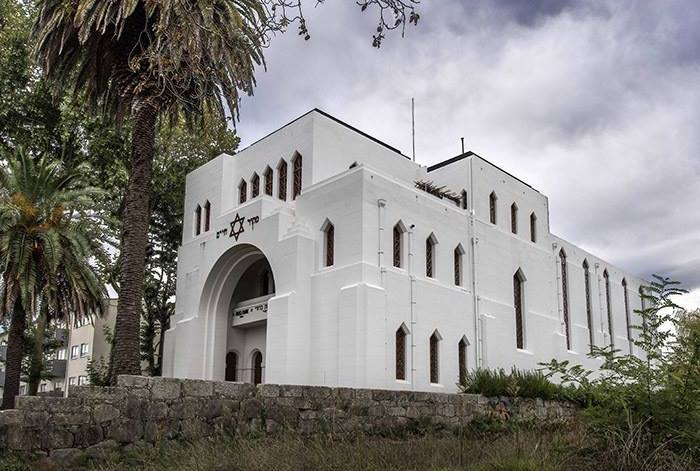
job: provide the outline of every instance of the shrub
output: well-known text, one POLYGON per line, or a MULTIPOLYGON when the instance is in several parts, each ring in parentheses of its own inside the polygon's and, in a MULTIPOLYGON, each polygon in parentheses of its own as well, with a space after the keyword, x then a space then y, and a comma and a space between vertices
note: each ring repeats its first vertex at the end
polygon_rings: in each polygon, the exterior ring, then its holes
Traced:
POLYGON ((509 397, 540 398, 544 400, 571 400, 577 402, 581 402, 583 394, 578 388, 570 385, 564 386, 553 383, 542 371, 524 370, 513 368, 509 374, 503 369, 477 369, 473 371, 466 372, 459 386, 462 392, 480 394, 489 397, 505 396, 509 397))

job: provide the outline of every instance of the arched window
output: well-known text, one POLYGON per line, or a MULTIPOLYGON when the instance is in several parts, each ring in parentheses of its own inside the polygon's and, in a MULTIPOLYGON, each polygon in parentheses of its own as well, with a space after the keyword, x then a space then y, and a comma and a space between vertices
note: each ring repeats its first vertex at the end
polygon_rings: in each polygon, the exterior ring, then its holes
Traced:
POLYGON ((608 321, 608 330, 610 338, 610 346, 614 348, 614 339, 613 318, 610 285, 609 274, 607 270, 604 270, 603 277, 604 277, 605 287, 606 302, 608 321))
POLYGON ((228 352, 226 358, 225 381, 238 381, 237 371, 238 355, 234 352, 228 352))
POLYGON ((516 203, 511 204, 511 231, 514 235, 518 233, 518 207, 516 203))
POLYGON ((293 188, 292 199, 294 200, 301 193, 302 185, 302 156, 297 152, 292 162, 293 166, 293 188))
POLYGON ((403 257, 404 253, 403 244, 405 228, 400 220, 398 223, 394 225, 392 232, 392 262, 394 267, 401 268, 403 265, 403 257))
POLYGON ((462 190, 460 200, 462 210, 463 209, 468 209, 468 199, 466 190, 462 190))
POLYGON ((327 219, 322 226, 322 230, 324 234, 324 266, 328 267, 334 265, 334 225, 327 219))
POLYGON ((426 240, 426 276, 432 278, 433 278, 435 274, 435 246, 437 242, 435 237, 432 233, 426 240))
POLYGON ((273 170, 268 166, 265 170, 263 175, 264 179, 264 193, 269 196, 273 196, 273 170))
POLYGON ((519 349, 525 349, 524 321, 524 292, 523 287, 525 279, 520 269, 513 276, 514 300, 515 321, 516 335, 516 347, 519 349))
POLYGON ((626 333, 629 346, 629 351, 631 355, 633 352, 633 346, 631 328, 630 315, 629 302, 627 280, 623 278, 622 283, 623 290, 624 304, 626 324, 626 333))
POLYGON ((497 223, 497 196, 495 192, 492 192, 489 196, 490 219, 490 221, 493 225, 497 223))
POLYGON ((463 286, 463 258, 465 251, 460 243, 454 250, 454 255, 453 253, 454 261, 454 282, 456 286, 463 286))
POLYGON ((404 323, 396 331, 395 341, 396 355, 396 380, 406 380, 406 342, 408 330, 404 323))
POLYGON ((197 236, 201 234, 201 226, 202 210, 200 205, 197 205, 196 209, 195 210, 194 225, 195 233, 197 236))
POLYGON ((569 311, 568 277, 566 255, 563 249, 559 253, 561 273, 561 285, 562 293, 563 313, 567 350, 571 350, 571 343, 569 311))
MULTIPOLYGON (((640 286, 639 289, 640 302, 641 310, 644 314, 646 314, 646 309, 647 309, 646 304, 647 300, 646 298, 644 286, 640 286)), ((644 333, 648 332, 647 331, 647 322, 646 315, 640 317, 642 317, 642 328, 644 333)))
POLYGON ((288 166, 286 160, 281 160, 278 166, 278 197, 280 200, 287 201, 287 179, 288 181, 287 172, 288 166))
POLYGON ((429 342, 429 347, 430 363, 429 367, 430 371, 430 383, 437 384, 439 383, 439 345, 441 337, 437 330, 430 336, 429 342))
POLYGON ((240 204, 244 203, 247 199, 247 184, 245 180, 241 180, 240 184, 239 185, 239 204, 240 204))
POLYGON ((591 300, 590 279, 590 275, 588 262, 584 259, 583 265, 584 277, 585 299, 587 325, 589 333, 589 344, 591 351, 594 345, 594 339, 593 324, 592 315, 591 300))
POLYGON ((267 269, 261 274, 260 281, 260 290, 262 296, 266 295, 275 294, 275 289, 274 278, 271 270, 267 269))
POLYGON ((251 361, 252 378, 252 382, 255 386, 262 383, 263 369, 263 357, 261 351, 255 351, 252 356, 251 361))
POLYGON ((468 342, 465 336, 459 341, 458 348, 458 359, 459 375, 459 379, 460 385, 464 383, 466 379, 467 367, 467 352, 468 342))
POLYGON ((530 216, 530 238, 531 242, 536 243, 537 241, 537 218, 535 213, 533 212, 530 216))
POLYGON ((260 178, 258 174, 254 173, 251 179, 251 187, 252 185, 251 194, 251 198, 254 198, 260 195, 260 178))
POLYGON ((204 206, 204 231, 206 232, 210 230, 211 206, 210 202, 207 200, 204 206))

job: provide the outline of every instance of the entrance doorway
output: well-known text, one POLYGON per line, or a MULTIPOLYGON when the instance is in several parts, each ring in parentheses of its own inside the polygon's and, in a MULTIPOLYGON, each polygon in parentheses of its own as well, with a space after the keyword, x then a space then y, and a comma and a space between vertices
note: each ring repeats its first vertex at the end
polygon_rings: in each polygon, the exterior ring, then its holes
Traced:
POLYGON ((238 355, 234 352, 228 352, 226 356, 226 360, 225 381, 230 381, 234 382, 238 380, 238 370, 237 366, 238 360, 238 355))

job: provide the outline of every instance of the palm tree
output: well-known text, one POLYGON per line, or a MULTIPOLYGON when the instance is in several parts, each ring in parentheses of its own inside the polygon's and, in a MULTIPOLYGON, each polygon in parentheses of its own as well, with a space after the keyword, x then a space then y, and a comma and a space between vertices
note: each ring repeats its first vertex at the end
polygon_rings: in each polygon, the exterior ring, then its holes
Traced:
POLYGON ((89 103, 119 120, 129 118, 133 126, 130 163, 130 175, 123 207, 118 286, 119 298, 111 365, 111 378, 114 383, 118 374, 140 374, 139 331, 148 230, 151 208, 154 143, 158 118, 164 115, 174 120, 181 112, 189 119, 199 118, 206 109, 224 116, 224 102, 236 117, 240 91, 252 94, 255 66, 263 63, 262 49, 266 40, 264 35, 274 27, 264 3, 258 0, 221 0, 160 2, 156 1, 62 0, 41 1, 36 30, 38 59, 46 74, 60 84, 72 83, 77 93, 84 93, 89 103))
POLYGON ((7 157, 8 165, 0 169, 0 317, 10 318, 10 323, 6 361, 6 375, 2 407, 6 409, 14 407, 14 399, 19 391, 23 339, 28 320, 35 319, 39 304, 44 303, 55 319, 70 321, 80 317, 104 313, 104 287, 90 265, 91 258, 99 254, 100 235, 94 216, 89 213, 89 207, 96 190, 80 186, 77 173, 63 174, 59 163, 40 158, 36 161, 21 150, 7 157))

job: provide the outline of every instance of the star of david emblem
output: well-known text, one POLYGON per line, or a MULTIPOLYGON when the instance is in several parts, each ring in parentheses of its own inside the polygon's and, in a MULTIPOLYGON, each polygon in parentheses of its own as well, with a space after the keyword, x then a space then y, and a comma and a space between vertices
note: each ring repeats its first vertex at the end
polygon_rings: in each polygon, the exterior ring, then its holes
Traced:
POLYGON ((234 237, 237 242, 240 235, 245 231, 244 227, 245 217, 241 217, 237 212, 235 219, 230 224, 231 228, 230 229, 229 237, 234 237))

